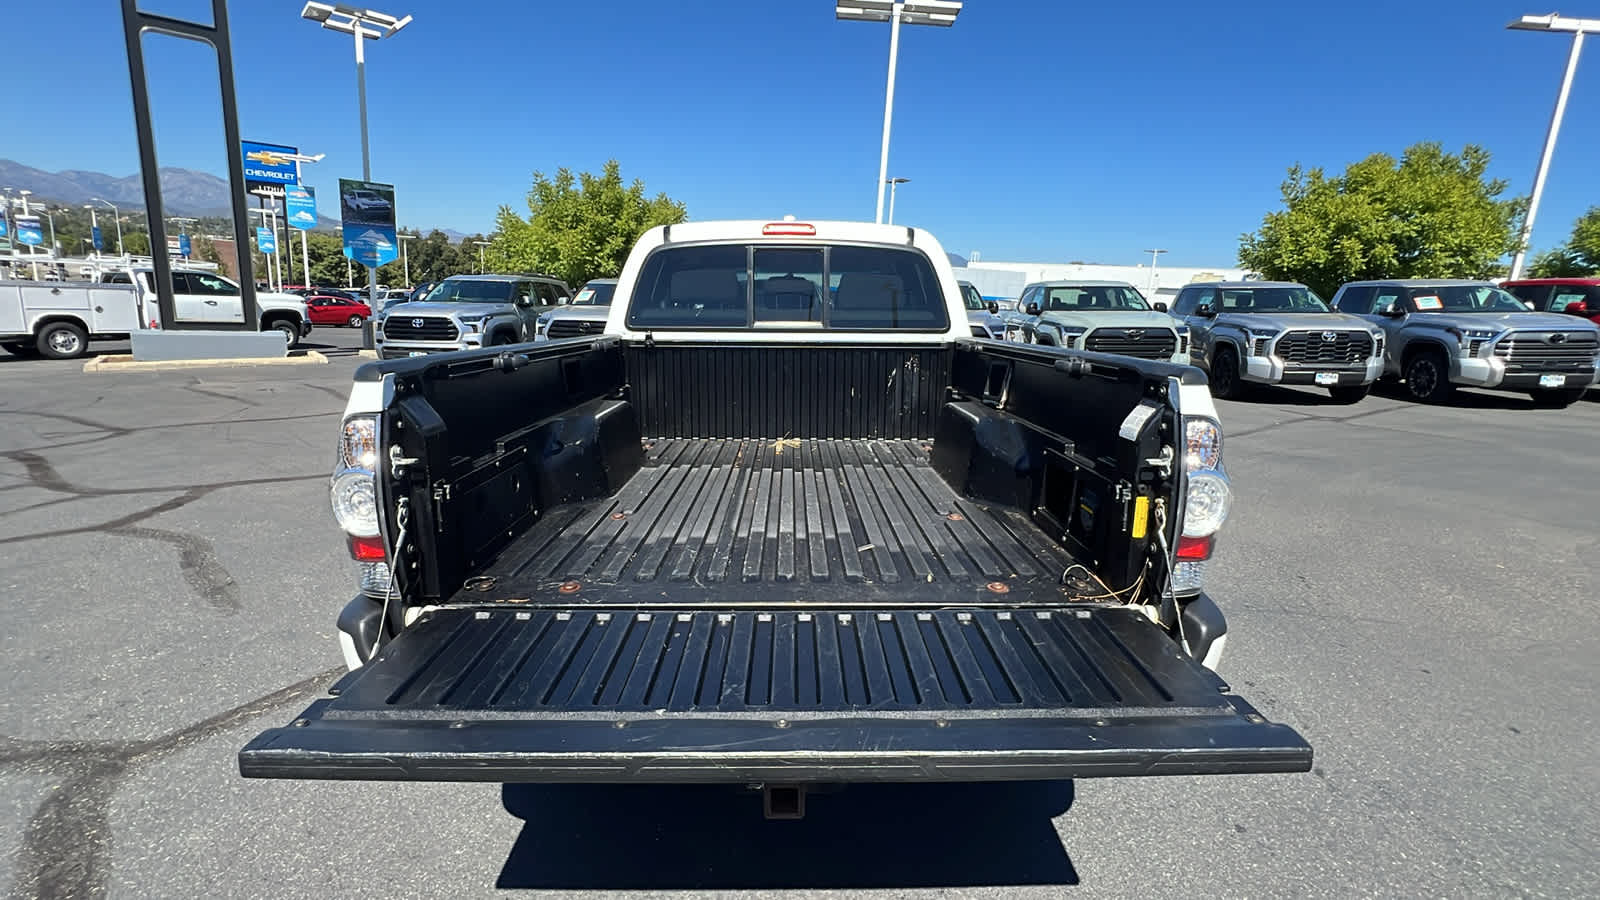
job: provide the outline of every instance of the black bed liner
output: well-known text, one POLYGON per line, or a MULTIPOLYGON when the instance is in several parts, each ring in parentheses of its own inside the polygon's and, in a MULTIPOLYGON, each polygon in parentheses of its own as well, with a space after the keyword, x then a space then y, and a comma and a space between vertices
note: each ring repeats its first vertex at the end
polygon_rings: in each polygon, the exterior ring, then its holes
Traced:
POLYGON ((998 610, 529 610, 456 608, 432 611, 289 725, 257 736, 240 754, 241 770, 246 776, 428 780, 777 782, 1037 779, 1093 776, 1306 771, 1312 751, 1292 729, 1267 722, 1214 675, 1186 656, 1148 619, 1125 607, 998 610))
POLYGON ((492 601, 549 599, 562 583, 581 587, 573 602, 590 600, 589 585, 600 585, 605 602, 647 603, 661 598, 662 589, 692 584, 698 595, 729 604, 755 599, 770 604, 810 599, 832 604, 938 598, 962 604, 997 599, 988 584, 1005 581, 1010 602, 1062 602, 1061 577, 1074 560, 1022 512, 957 496, 932 468, 923 441, 666 439, 648 442, 643 468, 611 498, 553 509, 491 562, 457 599, 492 601), (811 587, 816 584, 833 585, 826 594, 811 587))

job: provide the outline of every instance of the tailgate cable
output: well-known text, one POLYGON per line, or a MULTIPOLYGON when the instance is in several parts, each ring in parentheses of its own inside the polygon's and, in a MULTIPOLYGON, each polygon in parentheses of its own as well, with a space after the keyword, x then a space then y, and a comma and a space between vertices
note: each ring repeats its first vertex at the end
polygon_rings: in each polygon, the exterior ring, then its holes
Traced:
POLYGON ((1184 631, 1182 611, 1177 609, 1176 599, 1172 581, 1175 562, 1172 556, 1165 531, 1167 514, 1166 509, 1166 502, 1164 498, 1158 498, 1155 503, 1156 535, 1158 543, 1162 551, 1165 564, 1165 595, 1172 596, 1176 623, 1176 629, 1180 643, 1187 652, 1189 645, 1184 631))
POLYGON ((409 521, 409 500, 402 496, 397 502, 396 522, 398 527, 397 535, 388 555, 392 563, 390 573, 389 584, 386 590, 380 618, 380 626, 375 637, 370 659, 375 657, 383 641, 384 629, 390 624, 388 619, 390 603, 394 596, 396 583, 401 571, 399 552, 404 545, 409 521))

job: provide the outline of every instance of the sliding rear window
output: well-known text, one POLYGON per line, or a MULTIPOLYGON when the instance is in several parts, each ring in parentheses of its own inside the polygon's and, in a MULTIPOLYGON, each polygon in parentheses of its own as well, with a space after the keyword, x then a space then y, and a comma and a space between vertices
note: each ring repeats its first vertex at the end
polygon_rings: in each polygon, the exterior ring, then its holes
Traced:
POLYGON ((913 249, 875 246, 797 246, 725 244, 662 248, 647 259, 636 285, 627 320, 630 328, 704 330, 725 329, 944 332, 949 325, 945 302, 932 265, 924 254, 913 249))

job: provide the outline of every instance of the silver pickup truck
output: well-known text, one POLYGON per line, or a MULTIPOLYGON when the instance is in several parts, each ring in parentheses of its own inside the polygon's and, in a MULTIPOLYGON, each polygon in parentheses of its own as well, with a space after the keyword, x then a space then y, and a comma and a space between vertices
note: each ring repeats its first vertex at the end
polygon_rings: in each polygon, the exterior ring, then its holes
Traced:
POLYGON ((1171 314, 1187 323, 1193 334, 1192 362, 1208 371, 1212 393, 1221 398, 1238 398, 1249 383, 1326 386, 1335 402, 1354 403, 1365 397, 1383 370, 1384 333, 1357 317, 1331 311, 1327 304, 1305 285, 1283 282, 1248 281, 1196 283, 1185 286, 1174 301, 1171 314))
POLYGON ((1153 306, 1131 285, 1120 281, 1049 281, 1027 285, 1020 296, 1017 311, 1004 314, 1006 340, 1115 354, 1189 365, 1190 329, 1167 314, 1164 306, 1153 306))
POLYGON ((535 342, 599 334, 604 332, 613 296, 617 286, 617 279, 592 279, 583 285, 570 303, 541 313, 536 320, 535 342))
POLYGON ((1600 327, 1577 316, 1535 312, 1511 294, 1488 282, 1453 280, 1392 280, 1353 282, 1342 286, 1334 298, 1334 306, 1382 328, 1388 337, 1384 374, 1404 379, 1408 393, 1416 400, 1435 403, 1447 401, 1456 385, 1529 393, 1538 405, 1563 408, 1578 400, 1600 375, 1600 327))

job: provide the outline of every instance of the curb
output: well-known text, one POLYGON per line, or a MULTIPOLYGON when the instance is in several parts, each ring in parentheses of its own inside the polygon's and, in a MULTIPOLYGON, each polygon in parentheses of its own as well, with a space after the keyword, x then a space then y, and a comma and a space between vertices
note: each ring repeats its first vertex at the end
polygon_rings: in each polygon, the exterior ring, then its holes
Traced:
POLYGON ((129 354, 106 355, 87 360, 83 366, 83 372, 87 374, 110 372, 150 371, 166 371, 209 367, 322 365, 329 363, 327 357, 316 351, 305 351, 299 354, 282 357, 167 360, 137 361, 129 354))

